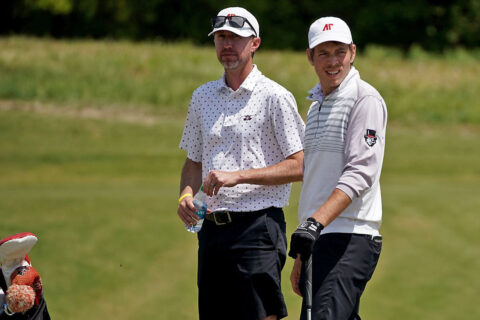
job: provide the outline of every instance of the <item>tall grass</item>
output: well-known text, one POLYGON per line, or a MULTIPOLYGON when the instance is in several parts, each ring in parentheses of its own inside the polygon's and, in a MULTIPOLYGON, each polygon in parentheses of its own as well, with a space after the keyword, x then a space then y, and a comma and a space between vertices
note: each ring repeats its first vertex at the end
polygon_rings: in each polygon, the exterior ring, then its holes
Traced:
MULTIPOLYGON (((169 44, 158 42, 147 43, 78 41, 67 42, 14 37, 0 39, 0 99, 30 101, 82 107, 91 106, 143 107, 156 113, 183 114, 187 108, 192 91, 204 82, 219 78, 223 71, 216 59, 213 47, 195 47, 187 43, 169 44)), ((405 58, 393 50, 369 46, 365 52, 360 52, 355 62, 363 78, 379 89, 388 104, 390 120, 408 123, 426 122, 431 123, 480 123, 480 106, 476 94, 480 88, 477 80, 480 69, 477 56, 460 51, 451 53, 445 57, 423 53, 412 54, 410 58, 405 58)), ((306 93, 317 81, 304 53, 260 50, 254 59, 264 73, 289 89, 295 96, 304 115, 309 104, 305 99, 306 93)))
MULTIPOLYGON (((41 40, 15 37, 0 39, 0 231, 0 238, 21 231, 35 232, 40 240, 31 253, 32 261, 43 277, 47 302, 54 319, 197 319, 196 288, 196 238, 185 231, 176 214, 179 176, 185 153, 177 148, 191 91, 204 82, 218 78, 222 73, 212 48, 199 48, 184 44, 41 40)), ((480 82, 474 75, 478 68, 475 58, 456 59, 424 55, 406 58, 388 49, 371 47, 354 62, 364 78, 378 88, 387 102, 390 114, 385 160, 382 178, 384 247, 376 273, 367 287, 361 306, 361 317, 372 320, 407 319, 476 319, 480 317, 477 299, 480 281, 476 274, 480 268, 479 249, 480 166, 478 89, 480 82)), ((261 50, 254 58, 261 71, 294 92, 303 116, 308 104, 302 99, 316 81, 303 53, 261 50)), ((293 263, 289 258, 283 274, 283 289, 291 319, 297 319, 301 300, 291 291, 288 278, 293 263)), ((294 184, 290 205, 286 209, 288 236, 295 229, 299 184, 294 184)))

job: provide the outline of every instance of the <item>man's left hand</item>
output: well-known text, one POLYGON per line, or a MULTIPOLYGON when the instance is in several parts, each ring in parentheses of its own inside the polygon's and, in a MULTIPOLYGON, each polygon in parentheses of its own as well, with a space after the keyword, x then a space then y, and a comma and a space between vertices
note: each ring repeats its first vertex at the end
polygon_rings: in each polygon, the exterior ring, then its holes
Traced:
POLYGON ((237 185, 239 180, 239 176, 238 172, 233 172, 219 171, 212 170, 208 174, 203 182, 204 191, 208 196, 212 196, 217 195, 221 187, 233 187, 237 185))
POLYGON ((289 256, 296 259, 299 253, 302 261, 306 261, 310 256, 313 249, 315 243, 320 235, 321 231, 324 227, 321 223, 317 222, 312 216, 304 222, 299 225, 296 231, 292 234, 290 246, 289 256))

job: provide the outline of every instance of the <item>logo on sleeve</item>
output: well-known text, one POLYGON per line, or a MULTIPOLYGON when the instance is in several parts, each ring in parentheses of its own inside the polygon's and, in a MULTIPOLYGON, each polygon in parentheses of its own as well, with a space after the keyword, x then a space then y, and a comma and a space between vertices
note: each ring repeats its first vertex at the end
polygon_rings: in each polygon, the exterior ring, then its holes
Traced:
POLYGON ((367 129, 366 132, 366 134, 364 136, 366 142, 368 146, 372 147, 376 142, 376 140, 377 142, 376 131, 371 129, 367 129))

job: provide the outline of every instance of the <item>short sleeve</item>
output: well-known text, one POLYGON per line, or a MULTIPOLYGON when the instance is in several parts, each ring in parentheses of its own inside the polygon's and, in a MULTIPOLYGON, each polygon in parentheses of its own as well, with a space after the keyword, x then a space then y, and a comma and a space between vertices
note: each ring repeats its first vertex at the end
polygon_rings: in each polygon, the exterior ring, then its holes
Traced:
POLYGON ((198 162, 202 161, 203 138, 202 137, 201 115, 200 108, 201 104, 197 100, 197 96, 195 91, 190 102, 186 119, 184 129, 180 143, 179 148, 187 151, 187 157, 193 161, 198 162))
POLYGON ((272 99, 273 120, 275 135, 285 158, 299 151, 303 150, 303 142, 305 126, 301 116, 299 115, 296 102, 293 96, 290 92, 287 92, 279 95, 272 99))

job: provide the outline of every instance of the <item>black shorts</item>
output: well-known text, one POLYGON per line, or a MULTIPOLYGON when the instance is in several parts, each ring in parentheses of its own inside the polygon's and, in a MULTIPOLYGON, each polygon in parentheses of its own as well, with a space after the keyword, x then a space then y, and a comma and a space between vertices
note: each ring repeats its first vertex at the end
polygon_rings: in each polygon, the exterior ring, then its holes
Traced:
MULTIPOLYGON (((367 283, 371 278, 376 267, 382 247, 381 237, 373 237, 369 235, 365 235, 342 233, 331 233, 320 236, 313 249, 312 272, 312 319, 321 320, 344 320, 361 319, 358 314, 360 299, 367 283)), ((299 285, 303 291, 304 283, 302 274, 299 285)), ((306 319, 305 309, 303 305, 301 319, 306 319)))
POLYGON ((252 320, 261 319, 271 315, 277 315, 278 319, 285 317, 287 313, 286 307, 281 290, 281 271, 285 263, 286 255, 286 227, 283 210, 279 208, 271 208, 264 212, 250 216, 226 225, 218 226, 212 221, 205 220, 202 229, 198 235, 199 242, 198 261, 199 313, 199 318, 203 320, 228 319, 237 320, 252 320))

